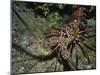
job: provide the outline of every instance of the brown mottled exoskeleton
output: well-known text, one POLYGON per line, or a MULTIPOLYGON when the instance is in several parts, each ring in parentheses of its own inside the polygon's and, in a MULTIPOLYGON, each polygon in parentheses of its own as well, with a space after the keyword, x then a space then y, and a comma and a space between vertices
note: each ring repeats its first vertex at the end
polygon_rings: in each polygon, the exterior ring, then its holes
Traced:
MULTIPOLYGON (((81 19, 84 15, 85 7, 79 6, 75 6, 74 9, 75 10, 72 15, 71 18, 70 18, 68 23, 61 27, 55 27, 48 33, 43 41, 43 45, 47 45, 47 46, 51 47, 52 51, 55 52, 56 55, 58 59, 61 63, 63 63, 62 59, 63 60, 70 63, 67 63, 70 65, 71 69, 76 70, 74 69, 78 69, 77 66, 77 59, 75 64, 71 59, 72 54, 73 50, 73 48, 76 46, 74 45, 78 45, 82 50, 82 51, 88 62, 90 62, 89 58, 88 53, 84 52, 86 51, 82 49, 81 43, 85 45, 86 47, 90 48, 85 42, 81 41, 80 37, 81 38, 83 38, 83 39, 86 38, 85 36, 83 37, 81 34, 85 32, 88 32, 86 31, 90 29, 86 29, 89 27, 86 27, 81 30, 80 27, 81 19)), ((94 50, 93 48, 92 50, 94 50)), ((77 53, 77 50, 76 51, 77 53)))

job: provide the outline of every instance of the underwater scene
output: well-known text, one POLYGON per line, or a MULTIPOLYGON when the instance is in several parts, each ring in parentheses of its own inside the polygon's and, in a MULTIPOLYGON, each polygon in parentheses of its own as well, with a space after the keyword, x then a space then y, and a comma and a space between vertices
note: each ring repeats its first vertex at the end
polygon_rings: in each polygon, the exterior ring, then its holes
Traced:
POLYGON ((23 74, 51 72, 57 72, 70 71, 85 70, 96 69, 96 6, 90 5, 84 5, 64 4, 53 3, 37 2, 17 1, 12 1, 11 12, 11 35, 12 39, 11 44, 12 44, 11 49, 11 74, 23 74))

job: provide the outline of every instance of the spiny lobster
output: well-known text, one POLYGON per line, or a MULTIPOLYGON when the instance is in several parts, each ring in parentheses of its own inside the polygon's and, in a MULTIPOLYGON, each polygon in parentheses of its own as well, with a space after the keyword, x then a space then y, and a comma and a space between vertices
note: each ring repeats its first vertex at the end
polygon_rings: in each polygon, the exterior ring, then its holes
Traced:
MULTIPOLYGON (((75 46, 75 42, 82 50, 82 51, 88 62, 90 62, 88 54, 83 50, 81 45, 79 44, 81 43, 85 45, 85 46, 90 48, 86 43, 81 41, 79 38, 80 38, 82 33, 85 32, 89 31, 88 27, 81 30, 80 27, 81 19, 84 15, 85 14, 84 12, 86 8, 82 6, 75 6, 74 8, 75 10, 72 15, 71 18, 70 18, 68 23, 61 27, 53 27, 53 29, 47 34, 45 38, 42 42, 43 45, 48 46, 54 51, 52 52, 55 52, 57 57, 59 61, 63 63, 62 60, 67 60, 65 61, 69 62, 69 64, 73 70, 77 69, 77 67, 76 69, 77 65, 71 61, 71 58, 74 46, 75 46)), ((76 51, 77 53, 77 50, 76 51)))
MULTIPOLYGON (((88 53, 86 52, 85 51, 82 47, 81 44, 82 44, 86 47, 94 51, 96 50, 92 48, 85 43, 87 42, 80 40, 82 39, 84 40, 90 36, 87 36, 82 34, 90 32, 92 31, 91 27, 90 30, 88 26, 86 27, 81 27, 81 19, 84 15, 85 13, 83 12, 87 9, 85 7, 81 6, 75 6, 74 9, 75 10, 72 15, 71 18, 70 18, 68 23, 63 25, 64 26, 58 27, 53 27, 51 31, 46 35, 45 35, 46 37, 42 40, 43 39, 39 39, 39 43, 44 46, 48 46, 50 47, 52 51, 48 54, 43 56, 37 56, 31 55, 41 60, 46 60, 47 58, 51 58, 54 53, 56 57, 57 57, 58 61, 64 65, 64 67, 68 67, 69 64, 71 70, 75 70, 79 68, 77 66, 79 65, 77 64, 78 62, 76 59, 76 63, 74 62, 73 61, 71 57, 72 57, 72 53, 74 49, 75 50, 74 48, 77 44, 82 51, 84 55, 90 64, 90 59, 88 53), (65 64, 68 63, 68 65, 65 64)), ((24 24, 28 28, 27 26, 29 25, 26 25, 19 15, 15 10, 14 8, 13 11, 15 11, 16 15, 21 19, 24 24)), ((67 70, 69 70, 68 68, 67 70)), ((76 51, 77 53, 77 50, 76 51)))

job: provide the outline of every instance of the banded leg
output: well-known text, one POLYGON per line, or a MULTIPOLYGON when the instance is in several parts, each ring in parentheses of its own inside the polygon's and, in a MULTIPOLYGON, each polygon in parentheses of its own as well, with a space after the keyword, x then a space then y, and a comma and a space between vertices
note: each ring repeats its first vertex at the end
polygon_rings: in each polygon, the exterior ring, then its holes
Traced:
POLYGON ((83 41, 81 42, 81 39, 86 40, 87 40, 87 38, 82 36, 80 36, 80 39, 78 41, 80 42, 87 48, 95 52, 96 50, 88 45, 83 41))
POLYGON ((90 65, 90 59, 88 54, 83 48, 80 43, 76 41, 77 44, 82 51, 83 54, 87 60, 90 65))

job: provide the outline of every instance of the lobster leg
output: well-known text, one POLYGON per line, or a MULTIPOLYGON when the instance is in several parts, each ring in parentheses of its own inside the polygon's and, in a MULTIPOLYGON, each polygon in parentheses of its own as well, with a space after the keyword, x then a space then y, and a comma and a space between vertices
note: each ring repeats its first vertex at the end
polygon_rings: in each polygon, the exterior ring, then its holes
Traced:
MULTIPOLYGON (((81 40, 77 40, 80 41, 85 47, 95 52, 96 50, 88 45, 83 41, 81 42, 81 40)), ((85 37, 84 37, 80 37, 84 40, 88 39, 85 37)))
POLYGON ((79 46, 82 51, 83 54, 88 61, 88 63, 90 63, 90 59, 88 54, 87 53, 82 47, 80 43, 76 41, 77 45, 79 46))

